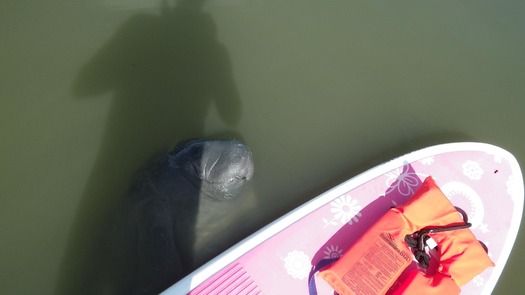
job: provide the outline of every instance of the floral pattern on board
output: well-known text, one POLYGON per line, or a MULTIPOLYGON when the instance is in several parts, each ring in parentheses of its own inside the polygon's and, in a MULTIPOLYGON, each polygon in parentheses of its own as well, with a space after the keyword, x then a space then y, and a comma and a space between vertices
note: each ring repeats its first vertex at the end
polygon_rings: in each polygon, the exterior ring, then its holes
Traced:
POLYGON ((405 197, 412 196, 421 183, 420 179, 416 173, 409 170, 410 165, 405 165, 401 168, 398 168, 386 174, 387 178, 386 184, 388 187, 386 194, 389 194, 397 190, 398 193, 405 197))
POLYGON ((343 251, 341 248, 340 250, 338 246, 331 245, 327 247, 326 246, 326 250, 322 252, 326 255, 322 258, 327 259, 331 259, 338 258, 342 255, 343 251))
POLYGON ((293 250, 287 254, 287 255, 284 259, 285 264, 284 266, 286 270, 289 275, 296 279, 303 279, 307 278, 311 269, 311 264, 310 259, 307 254, 301 251, 293 250))
POLYGON ((483 286, 485 282, 484 278, 480 275, 477 275, 477 276, 473 278, 473 281, 476 286, 481 287, 483 286))
POLYGON ((472 180, 480 180, 483 174, 483 170, 478 162, 469 160, 462 164, 463 172, 463 174, 472 180))
POLYGON ((450 181, 440 186, 441 190, 454 205, 464 210, 467 214, 469 221, 472 225, 472 229, 480 227, 480 230, 484 232, 488 232, 488 226, 483 222, 485 218, 485 207, 480 195, 470 186, 462 182, 456 181, 450 181))
POLYGON ((421 160, 418 162, 425 166, 428 166, 433 164, 434 162, 434 157, 430 156, 432 157, 428 157, 421 160))
POLYGON ((349 224, 351 225, 358 222, 360 217, 362 217, 362 212, 361 214, 362 207, 357 200, 353 198, 348 194, 345 194, 330 203, 331 208, 330 210, 334 217, 330 220, 323 218, 324 223, 325 227, 329 225, 337 225, 338 221, 342 224, 349 224))
POLYGON ((511 197, 512 200, 515 201, 520 199, 522 195, 516 189, 517 186, 518 188, 518 181, 521 181, 521 179, 519 179, 513 174, 509 176, 506 182, 507 192, 511 197))
POLYGON ((504 158, 504 154, 503 154, 500 152, 488 152, 486 153, 492 156, 493 156, 494 162, 497 163, 501 163, 503 158, 504 158))

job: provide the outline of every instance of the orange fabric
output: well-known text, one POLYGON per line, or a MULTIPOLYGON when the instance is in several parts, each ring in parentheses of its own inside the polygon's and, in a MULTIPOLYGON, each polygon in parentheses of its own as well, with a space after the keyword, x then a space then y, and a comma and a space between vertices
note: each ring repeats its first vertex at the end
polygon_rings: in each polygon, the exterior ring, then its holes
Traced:
MULTIPOLYGON (((425 228, 463 224, 461 217, 454 207, 439 189, 432 178, 428 177, 410 200, 405 204, 390 210, 373 225, 338 261, 319 273, 320 277, 324 278, 340 295, 353 295, 357 294, 370 295, 385 294, 403 271, 412 261, 412 255, 411 251, 404 241, 405 236, 425 228)), ((401 293, 406 294, 411 290, 416 294, 425 294, 425 288, 445 288, 442 294, 454 294, 454 290, 467 282, 486 268, 493 265, 481 246, 470 230, 466 229, 429 234, 438 244, 440 263, 436 276, 432 278, 417 274, 411 276, 396 289, 401 293)))
POLYGON ((421 294, 430 295, 444 295, 442 294, 451 295, 460 294, 460 288, 452 278, 441 273, 437 273, 431 276, 426 275, 420 271, 414 270, 409 273, 407 278, 392 292, 388 295, 408 294, 421 295, 421 294))
POLYGON ((384 294, 408 265, 412 262, 412 255, 410 250, 403 241, 406 234, 410 233, 411 227, 405 226, 405 221, 401 214, 396 210, 390 210, 369 229, 342 257, 317 275, 321 277, 330 284, 335 291, 341 295, 352 295, 356 294, 371 295, 384 294))

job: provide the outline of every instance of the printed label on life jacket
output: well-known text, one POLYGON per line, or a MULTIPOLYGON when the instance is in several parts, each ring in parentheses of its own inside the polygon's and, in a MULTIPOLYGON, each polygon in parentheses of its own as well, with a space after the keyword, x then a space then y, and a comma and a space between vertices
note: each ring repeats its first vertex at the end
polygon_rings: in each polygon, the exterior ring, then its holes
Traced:
POLYGON ((400 273, 412 260, 411 254, 400 248, 390 233, 382 233, 370 246, 363 254, 361 258, 352 265, 342 278, 343 282, 356 294, 369 295, 381 294, 387 286, 390 286, 400 273))

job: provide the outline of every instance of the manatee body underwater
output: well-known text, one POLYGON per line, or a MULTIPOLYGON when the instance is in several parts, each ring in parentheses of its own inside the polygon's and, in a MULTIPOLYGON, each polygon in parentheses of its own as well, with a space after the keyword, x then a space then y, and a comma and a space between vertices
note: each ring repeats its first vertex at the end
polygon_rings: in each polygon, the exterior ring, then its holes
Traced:
POLYGON ((253 174, 253 162, 252 153, 246 145, 234 140, 193 140, 178 146, 173 152, 156 157, 135 176, 128 194, 116 212, 106 241, 107 255, 104 259, 108 265, 97 275, 103 288, 97 288, 96 293, 117 294, 157 294, 170 286, 211 257, 198 257, 197 245, 200 239, 208 234, 209 226, 233 210, 236 197, 253 174))

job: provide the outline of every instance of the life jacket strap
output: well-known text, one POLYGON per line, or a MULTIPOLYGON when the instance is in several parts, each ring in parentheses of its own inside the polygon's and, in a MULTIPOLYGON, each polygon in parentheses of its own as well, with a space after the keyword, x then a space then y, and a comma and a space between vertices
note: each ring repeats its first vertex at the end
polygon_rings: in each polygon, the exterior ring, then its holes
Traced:
POLYGON ((315 280, 315 274, 321 269, 331 264, 340 258, 338 257, 334 258, 328 258, 320 260, 312 269, 309 276, 309 282, 308 280, 309 288, 309 295, 318 295, 315 280))
POLYGON ((471 228, 472 224, 467 222, 463 224, 447 226, 438 227, 424 228, 415 232, 411 234, 406 235, 404 239, 407 244, 412 250, 415 258, 421 266, 425 269, 429 267, 430 255, 426 253, 425 248, 427 240, 430 238, 429 234, 434 233, 471 228))

